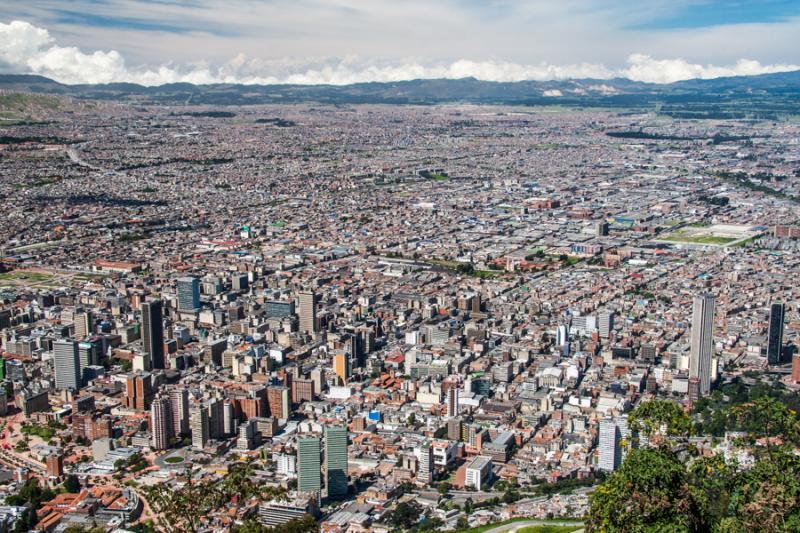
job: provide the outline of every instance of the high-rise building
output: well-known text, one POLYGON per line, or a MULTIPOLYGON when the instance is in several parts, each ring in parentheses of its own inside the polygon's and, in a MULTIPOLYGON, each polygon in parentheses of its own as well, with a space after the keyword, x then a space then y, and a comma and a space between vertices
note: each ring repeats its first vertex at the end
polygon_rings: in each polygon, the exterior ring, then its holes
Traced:
POLYGON ((179 311, 190 312, 197 311, 200 307, 200 279, 190 276, 180 278, 176 281, 177 297, 177 306, 179 311))
POLYGON ((347 446, 348 436, 347 428, 342 426, 327 426, 325 433, 326 442, 325 445, 325 457, 327 478, 326 485, 328 497, 337 497, 346 496, 348 491, 348 450, 347 446))
POLYGON ((699 395, 704 396, 710 392, 712 359, 713 355, 713 330, 715 306, 714 296, 710 294, 702 294, 694 298, 691 338, 691 343, 689 376, 698 378, 699 384, 699 395))
POLYGON ((199 408, 192 412, 191 419, 192 447, 196 449, 204 449, 209 440, 209 435, 210 431, 209 426, 209 419, 207 410, 203 408, 199 408))
POLYGON ((448 440, 456 441, 460 441, 462 438, 462 433, 463 423, 460 417, 454 417, 447 421, 447 436, 448 440))
POLYGON ((298 492, 313 492, 319 494, 321 490, 321 479, 320 438, 312 436, 303 436, 298 438, 297 445, 298 492))
POLYGON ((795 353, 792 357, 792 371, 791 376, 792 382, 796 384, 800 384, 800 353, 795 353))
POLYGON ((767 350, 767 356, 768 364, 775 365, 782 363, 783 339, 785 308, 784 304, 780 303, 773 303, 770 310, 767 350))
POLYGON ((188 391, 185 389, 176 389, 170 389, 168 394, 171 405, 172 420, 173 426, 173 434, 176 436, 187 435, 190 433, 189 418, 189 412, 188 391))
POLYGON ((52 452, 46 456, 46 472, 49 478, 60 478, 64 473, 64 455, 59 452, 52 452))
POLYGON ((299 324, 300 332, 303 333, 314 334, 317 330, 316 303, 316 293, 309 291, 299 292, 299 324))
POLYGON ((152 375, 148 372, 133 373, 128 375, 126 381, 126 407, 142 411, 150 409, 154 394, 152 386, 152 375))
POLYGON ((277 419, 288 419, 291 413, 290 408, 290 392, 288 388, 283 386, 272 386, 267 388, 267 403, 268 403, 271 416, 277 419))
POLYGON ((81 371, 78 344, 76 341, 65 339, 58 339, 53 344, 54 371, 55 377, 55 385, 57 389, 67 389, 78 390, 81 386, 81 371))
POLYGON ((433 480, 433 456, 432 449, 429 443, 425 441, 419 449, 419 457, 417 477, 417 482, 425 484, 430 484, 433 480))
POLYGON ((447 417, 456 417, 459 412, 459 389, 454 385, 448 389, 447 396, 447 417))
POLYGON ((603 311, 598 314, 598 331, 600 338, 607 339, 614 328, 614 312, 610 311, 603 311))
POLYGON ((345 352, 334 353, 333 360, 334 371, 344 384, 350 379, 350 366, 349 355, 345 352))
POLYGON ((620 429, 613 418, 608 417, 600 421, 599 430, 599 461, 598 465, 600 469, 609 472, 615 471, 619 466, 621 462, 620 429))
POLYGON ((77 339, 83 339, 93 333, 93 318, 91 312, 83 309, 77 309, 73 315, 74 331, 74 337, 77 339))
POLYGON ((152 448, 155 450, 163 450, 169 448, 171 439, 174 433, 173 431, 174 425, 170 399, 166 397, 160 396, 153 401, 151 408, 151 426, 152 448))
POLYGON ((149 354, 152 368, 157 369, 165 369, 164 346, 163 317, 162 302, 159 300, 154 300, 150 302, 145 302, 141 305, 142 313, 142 338, 145 351, 149 354))

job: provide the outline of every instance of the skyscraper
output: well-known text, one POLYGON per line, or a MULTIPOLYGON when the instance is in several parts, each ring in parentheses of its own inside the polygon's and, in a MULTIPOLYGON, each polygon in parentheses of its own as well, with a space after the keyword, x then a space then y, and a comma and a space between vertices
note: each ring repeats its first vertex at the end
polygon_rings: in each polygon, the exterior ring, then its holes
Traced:
POLYGON ((600 421, 599 430, 598 446, 599 450, 599 460, 598 467, 602 470, 609 472, 613 472, 619 467, 621 460, 620 431, 618 425, 612 418, 608 417, 600 421))
POLYGON ((77 309, 73 315, 74 331, 74 337, 77 339, 83 339, 93 333, 93 329, 92 324, 93 320, 92 313, 83 309, 77 309))
POLYGON ((342 426, 327 426, 326 433, 325 455, 327 478, 326 484, 328 497, 338 497, 347 495, 348 487, 348 451, 347 446, 348 436, 348 432, 346 428, 342 426))
POLYGON ((321 490, 321 472, 320 449, 320 438, 311 436, 303 436, 298 438, 297 445, 298 492, 314 492, 319 494, 321 490))
POLYGON ((601 338, 607 339, 611 332, 614 328, 614 313, 611 311, 603 311, 598 314, 598 333, 601 338))
POLYGON ((430 484, 433 479, 433 458, 432 449, 429 443, 425 441, 420 448, 418 469, 417 476, 417 482, 425 484, 430 484))
POLYGON ((189 414, 188 391, 185 389, 171 389, 168 394, 171 405, 171 409, 173 420, 173 432, 175 436, 188 435, 190 431, 189 422, 189 414))
POLYGON ((54 371, 55 377, 55 385, 57 389, 69 389, 78 390, 81 386, 81 372, 78 345, 76 341, 65 339, 58 339, 53 344, 54 371))
POLYGON ((458 388, 454 384, 448 389, 447 396, 447 417, 454 417, 458 415, 459 411, 459 392, 458 388))
POLYGON ((771 307, 769 321, 767 352, 768 364, 773 365, 780 364, 782 360, 783 338, 785 307, 783 303, 774 303, 771 307))
POLYGON ((142 311, 142 338, 145 351, 150 354, 151 366, 155 369, 161 369, 165 368, 164 354, 164 340, 163 327, 162 304, 161 300, 156 300, 149 302, 144 302, 141 307, 142 311))
POLYGON ((176 283, 178 306, 179 311, 191 312, 196 311, 200 308, 200 282, 198 278, 187 276, 178 279, 176 283))
POLYGON ((290 408, 290 392, 289 388, 282 386, 272 386, 267 388, 267 402, 269 407, 270 415, 277 419, 288 419, 291 413, 290 408))
POLYGON ((316 293, 309 291, 306 291, 299 293, 299 322, 300 332, 303 333, 314 334, 317 330, 316 305, 316 293))
POLYGON ((715 299, 713 295, 707 293, 695 297, 693 307, 690 361, 690 377, 698 378, 700 396, 706 395, 710 392, 712 359, 713 353, 713 327, 715 307, 715 299))
POLYGON ((173 429, 173 423, 170 400, 166 397, 159 396, 153 402, 151 408, 151 428, 152 446, 154 450, 163 450, 169 447, 171 438, 174 434, 173 429))
POLYGON ((193 412, 191 416, 192 447, 196 449, 203 449, 208 442, 210 433, 208 411, 204 408, 200 407, 193 412))

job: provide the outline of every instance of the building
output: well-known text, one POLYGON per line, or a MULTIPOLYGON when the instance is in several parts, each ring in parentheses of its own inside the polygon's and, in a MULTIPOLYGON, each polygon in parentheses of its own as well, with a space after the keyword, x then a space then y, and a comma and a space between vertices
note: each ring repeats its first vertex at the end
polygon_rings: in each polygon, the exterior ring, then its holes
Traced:
POLYGON ((164 450, 169 448, 173 435, 174 422, 172 414, 171 403, 168 397, 157 397, 153 402, 151 408, 151 447, 155 450, 164 450))
POLYGON ((316 301, 316 293, 309 291, 305 291, 300 293, 299 294, 299 325, 301 333, 314 334, 317 330, 316 301))
POLYGON ((713 352, 713 332, 715 305, 715 297, 710 294, 702 294, 694 298, 692 323, 689 373, 690 377, 699 378, 699 395, 704 396, 710 392, 711 384, 711 372, 713 352))
POLYGON ((783 338, 785 309, 784 303, 775 303, 771 305, 769 320, 767 347, 767 356, 768 364, 775 365, 782 363, 783 338))
POLYGON ((289 388, 282 386, 272 386, 267 388, 267 400, 269 407, 270 415, 277 419, 288 419, 291 414, 290 396, 290 392, 289 388))
POLYGON ((320 438, 312 436, 302 436, 298 438, 297 445, 298 492, 311 492, 319 494, 321 491, 321 481, 320 438))
POLYGON ((614 328, 614 312, 610 311, 603 311, 598 314, 598 333, 601 338, 607 339, 614 328))
POLYGON ((350 366, 349 355, 345 352, 340 352, 333 355, 333 363, 334 371, 343 383, 347 383, 350 377, 350 366))
POLYGON ((188 392, 186 389, 171 389, 168 393, 171 406, 171 411, 173 419, 173 433, 176 437, 190 434, 188 392))
POLYGON ((326 484, 328 498, 342 497, 347 495, 348 491, 348 432, 346 427, 340 426, 327 426, 325 433, 326 442, 325 447, 326 477, 326 484))
POLYGON ((142 372, 138 373, 133 373, 128 375, 126 381, 126 392, 125 403, 128 408, 144 411, 149 409, 153 399, 154 393, 152 389, 152 378, 150 372, 142 372))
POLYGON ((599 457, 598 468, 607 472, 613 472, 621 465, 621 457, 620 430, 613 418, 608 417, 600 421, 598 441, 599 457))
POLYGON ((454 385, 448 389, 447 394, 447 417, 449 418, 456 417, 459 412, 459 389, 454 385))
POLYGON ((474 488, 476 490, 480 491, 491 478, 492 470, 492 463, 491 458, 483 456, 478 456, 468 463, 466 467, 465 478, 465 486, 474 488))
POLYGON ((64 475, 64 455, 57 451, 48 454, 45 459, 46 467, 46 473, 48 477, 58 479, 64 475))
POLYGON ((792 371, 791 376, 792 382, 796 384, 800 384, 800 353, 795 353, 792 357, 792 371))
POLYGON ((433 460, 433 452, 430 444, 426 442, 419 448, 418 459, 417 483, 430 484, 433 480, 433 471, 434 467, 433 460))
POLYGON ((78 342, 67 339, 58 339, 53 344, 53 355, 54 363, 55 385, 57 389, 64 389, 79 390, 82 384, 78 342))
POLYGON ((161 369, 165 368, 164 348, 163 315, 162 303, 159 299, 151 302, 145 302, 141 304, 142 314, 142 339, 145 351, 149 354, 152 368, 157 369, 161 369))
POLYGON ((77 309, 73 315, 74 335, 75 339, 83 339, 94 333, 93 328, 93 320, 92 313, 83 309, 77 309))
POLYGON ((289 301, 269 300, 264 303, 265 311, 265 317, 268 318, 274 318, 272 317, 281 318, 291 316, 295 314, 295 309, 294 302, 289 301))
POLYGON ((200 279, 188 276, 179 278, 176 283, 177 295, 177 307, 179 311, 188 312, 195 312, 199 310, 200 306, 200 279))
POLYGON ((192 447, 196 449, 204 449, 210 438, 210 427, 208 414, 207 410, 203 408, 199 408, 192 413, 191 419, 192 447))

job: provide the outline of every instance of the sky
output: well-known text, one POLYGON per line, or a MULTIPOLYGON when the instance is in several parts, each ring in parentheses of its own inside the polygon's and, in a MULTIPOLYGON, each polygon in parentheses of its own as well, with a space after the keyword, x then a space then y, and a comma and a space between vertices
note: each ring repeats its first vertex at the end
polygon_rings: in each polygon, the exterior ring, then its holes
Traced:
POLYGON ((177 82, 206 83, 269 83, 338 84, 430 78, 461 78, 470 76, 489 81, 508 81, 622 77, 654 83, 670 83, 679 80, 800 70, 800 0, 14 0, 0 3, 0 72, 38 74, 66 83, 134 82, 149 85, 177 82))

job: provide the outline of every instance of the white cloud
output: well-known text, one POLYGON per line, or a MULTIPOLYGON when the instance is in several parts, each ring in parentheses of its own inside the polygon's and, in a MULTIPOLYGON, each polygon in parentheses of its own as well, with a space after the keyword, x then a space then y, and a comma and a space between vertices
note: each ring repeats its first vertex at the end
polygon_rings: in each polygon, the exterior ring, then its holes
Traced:
POLYGON ((728 66, 694 64, 682 59, 657 59, 645 54, 629 55, 626 66, 620 69, 611 69, 599 63, 588 63, 557 65, 547 63, 527 64, 499 61, 474 61, 465 59, 426 65, 414 60, 394 61, 365 61, 355 57, 296 60, 247 58, 243 53, 222 64, 213 65, 205 63, 167 64, 156 66, 128 66, 120 53, 114 50, 86 53, 75 47, 58 46, 47 30, 23 21, 14 21, 8 24, 0 23, 0 67, 7 72, 40 74, 66 84, 87 83, 131 82, 147 85, 181 82, 200 84, 220 83, 267 84, 281 83, 302 84, 332 84, 339 85, 372 81, 387 82, 428 78, 456 78, 473 77, 486 81, 560 80, 582 78, 606 79, 624 77, 634 80, 657 83, 669 83, 685 79, 770 73, 800 69, 800 65, 786 64, 762 64, 755 60, 742 59, 728 66))

